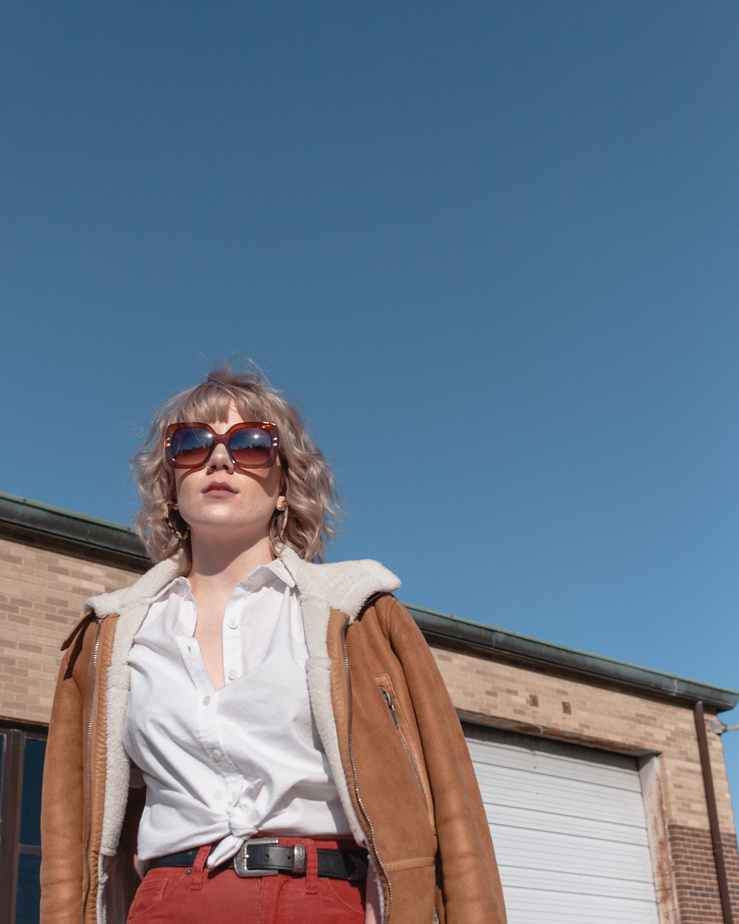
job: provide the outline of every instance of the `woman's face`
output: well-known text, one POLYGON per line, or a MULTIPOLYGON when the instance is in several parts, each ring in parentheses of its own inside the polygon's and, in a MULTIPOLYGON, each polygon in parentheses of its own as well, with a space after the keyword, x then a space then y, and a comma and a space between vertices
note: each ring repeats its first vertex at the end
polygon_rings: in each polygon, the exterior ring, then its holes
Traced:
MULTIPOLYGON (((194 541, 212 534, 222 540, 232 534, 237 543, 252 545, 268 536, 273 515, 281 495, 282 469, 279 457, 270 468, 244 470, 235 468, 225 445, 218 443, 204 467, 196 469, 174 469, 177 502, 180 514, 189 526, 194 541)), ((231 426, 244 421, 232 402, 226 421, 206 421, 218 434, 224 434, 231 426)))

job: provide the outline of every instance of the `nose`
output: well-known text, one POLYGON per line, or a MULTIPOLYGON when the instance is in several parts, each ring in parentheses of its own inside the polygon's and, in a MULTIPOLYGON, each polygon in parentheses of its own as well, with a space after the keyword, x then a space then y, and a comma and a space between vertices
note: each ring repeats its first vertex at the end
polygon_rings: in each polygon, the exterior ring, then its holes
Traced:
POLYGON ((217 470, 222 469, 230 472, 234 472, 234 465, 227 447, 224 442, 219 442, 214 447, 210 457, 208 460, 207 467, 213 470, 217 470))

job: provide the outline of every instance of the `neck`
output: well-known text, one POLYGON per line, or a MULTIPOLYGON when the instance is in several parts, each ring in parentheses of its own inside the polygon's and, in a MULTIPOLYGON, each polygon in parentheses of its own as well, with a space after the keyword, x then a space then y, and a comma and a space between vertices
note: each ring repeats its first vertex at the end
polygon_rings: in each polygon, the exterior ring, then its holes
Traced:
POLYGON ((194 591, 215 584, 228 584, 232 588, 248 574, 256 568, 272 561, 274 557, 269 537, 265 536, 256 542, 248 545, 235 545, 231 543, 214 541, 214 537, 208 537, 207 541, 198 541, 197 535, 191 536, 192 564, 188 576, 194 591))

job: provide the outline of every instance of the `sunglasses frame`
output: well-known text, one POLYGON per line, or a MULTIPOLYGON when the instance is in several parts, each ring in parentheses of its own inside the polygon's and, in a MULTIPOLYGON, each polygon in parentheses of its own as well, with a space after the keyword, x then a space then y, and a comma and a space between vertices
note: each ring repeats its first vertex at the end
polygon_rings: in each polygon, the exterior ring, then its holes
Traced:
POLYGON ((246 470, 268 468, 273 465, 279 453, 280 443, 277 425, 267 422, 242 422, 231 426, 225 434, 219 434, 208 424, 197 422, 184 422, 168 425, 164 442, 165 457, 169 467, 193 470, 206 466, 213 452, 218 444, 224 445, 235 468, 246 470), (234 432, 243 429, 258 429, 268 431, 271 437, 271 443, 269 455, 265 463, 258 465, 245 465, 236 461, 231 450, 230 441, 231 436, 234 432), (177 431, 189 428, 204 430, 210 433, 213 440, 206 457, 202 462, 190 465, 178 462, 172 451, 172 438, 177 431))

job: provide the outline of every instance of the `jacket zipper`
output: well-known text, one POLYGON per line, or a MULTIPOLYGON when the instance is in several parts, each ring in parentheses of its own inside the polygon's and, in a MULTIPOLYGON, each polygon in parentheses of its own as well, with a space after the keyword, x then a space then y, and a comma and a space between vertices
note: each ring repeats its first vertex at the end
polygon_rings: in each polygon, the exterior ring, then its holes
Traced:
POLYGON ((383 924, 387 924, 389 918, 392 902, 392 885, 386 868, 377 850, 376 838, 374 826, 368 816, 359 791, 356 767, 352 750, 352 721, 353 711, 351 683, 346 636, 348 624, 344 624, 342 635, 342 644, 348 696, 348 746, 350 763, 353 775, 355 795, 365 821, 369 829, 373 856, 388 886, 388 897, 387 906, 383 920, 383 924))
POLYGON ((89 852, 92 822, 91 816, 92 804, 92 772, 91 763, 92 731, 97 674, 97 665, 102 619, 97 619, 97 632, 93 651, 91 696, 88 720, 86 749, 87 765, 87 827, 83 854, 84 872, 84 882, 81 909, 81 924, 85 923, 85 911, 90 892, 91 878, 89 859, 89 852))
POLYGON ((417 782, 425 806, 428 810, 428 804, 422 781, 412 754, 403 733, 400 728, 394 704, 390 693, 384 687, 380 686, 380 691, 391 713, 396 728, 417 782))

